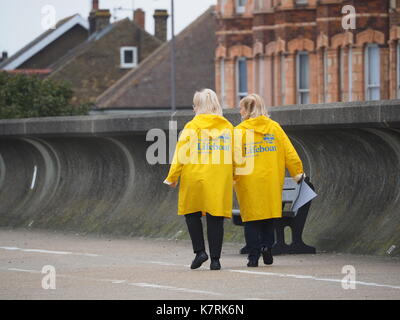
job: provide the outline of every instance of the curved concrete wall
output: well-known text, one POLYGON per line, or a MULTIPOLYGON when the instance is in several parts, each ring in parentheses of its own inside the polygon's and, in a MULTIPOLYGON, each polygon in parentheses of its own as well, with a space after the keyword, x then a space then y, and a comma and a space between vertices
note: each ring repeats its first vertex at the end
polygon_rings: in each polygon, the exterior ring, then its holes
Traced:
MULTIPOLYGON (((146 151, 151 142, 145 142, 145 131, 154 128, 168 129, 169 113, 153 113, 133 116, 119 115, 80 117, 9 120, 0 120, 0 226, 11 228, 21 227, 90 233, 171 238, 187 237, 183 218, 176 216, 177 192, 162 184, 170 165, 149 165, 146 160, 146 151)), ((315 246, 319 251, 333 251, 385 255, 388 249, 391 255, 400 255, 400 101, 388 102, 282 107, 273 111, 271 117, 281 123, 290 136, 319 195, 313 203, 305 229, 304 237, 307 244, 315 246)), ((243 241, 243 230, 226 221, 225 226, 227 241, 243 241)), ((192 117, 192 113, 180 113, 172 118, 178 120, 178 130, 192 117)), ((225 114, 235 125, 240 121, 238 113, 230 111, 225 114)))
POLYGON ((162 185, 166 167, 158 166, 150 166, 145 159, 146 147, 142 136, 124 137, 19 138, 0 140, 0 153, 2 157, 0 196, 0 225, 10 227, 29 227, 73 231, 85 233, 110 233, 118 235, 151 236, 167 236, 175 232, 171 231, 175 222, 176 193, 162 185))

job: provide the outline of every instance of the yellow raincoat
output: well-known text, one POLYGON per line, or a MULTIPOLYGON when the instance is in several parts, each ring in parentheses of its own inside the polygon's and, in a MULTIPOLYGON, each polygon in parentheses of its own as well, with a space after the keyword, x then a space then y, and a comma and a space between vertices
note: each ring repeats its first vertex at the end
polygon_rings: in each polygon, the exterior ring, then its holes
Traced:
POLYGON ((201 211, 203 214, 208 213, 214 216, 220 216, 231 218, 232 213, 233 183, 233 149, 232 136, 233 126, 228 120, 221 116, 209 114, 201 114, 195 116, 192 121, 188 122, 181 134, 177 144, 172 164, 165 183, 170 184, 177 182, 180 176, 180 181, 178 201, 178 215, 183 215, 201 211))
POLYGON ((237 139, 237 145, 235 145, 235 153, 239 153, 242 157, 243 162, 236 161, 240 158, 235 157, 235 168, 242 168, 249 160, 252 169, 249 174, 237 175, 237 171, 235 171, 235 189, 240 207, 241 217, 244 222, 251 221, 282 217, 282 193, 285 175, 285 168, 287 168, 292 178, 303 173, 303 168, 302 163, 297 153, 289 139, 278 123, 265 116, 258 116, 244 121, 235 128, 235 139, 237 133, 241 139, 237 139), (254 139, 250 138, 252 136, 246 135, 246 129, 253 130, 254 139), (237 129, 241 129, 238 133, 237 129))

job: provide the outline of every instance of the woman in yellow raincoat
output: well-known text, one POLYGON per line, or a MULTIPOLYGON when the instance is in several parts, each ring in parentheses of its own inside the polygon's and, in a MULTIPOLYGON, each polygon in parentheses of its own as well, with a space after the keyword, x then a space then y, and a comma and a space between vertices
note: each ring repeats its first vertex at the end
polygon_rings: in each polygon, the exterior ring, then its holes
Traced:
POLYGON ((175 188, 180 177, 180 184, 178 200, 178 215, 184 215, 192 242, 193 250, 196 255, 191 265, 192 269, 199 268, 208 258, 205 248, 201 217, 206 215, 208 241, 211 259, 210 270, 219 270, 221 266, 219 261, 222 248, 223 236, 223 226, 224 218, 230 218, 232 213, 233 181, 233 161, 232 157, 233 151, 232 137, 233 127, 231 123, 222 116, 222 110, 215 92, 207 88, 194 94, 194 111, 196 115, 191 121, 186 124, 179 138, 168 176, 163 182, 175 188))
POLYGON ((262 253, 265 264, 273 264, 273 259, 271 249, 274 242, 274 228, 273 224, 274 218, 282 218, 282 193, 285 175, 285 168, 287 168, 291 176, 298 182, 303 178, 303 169, 302 162, 288 137, 278 123, 270 119, 262 98, 255 94, 251 94, 240 101, 240 112, 243 122, 235 128, 235 190, 240 207, 241 217, 245 225, 246 246, 248 250, 248 267, 257 267, 259 258, 262 253))

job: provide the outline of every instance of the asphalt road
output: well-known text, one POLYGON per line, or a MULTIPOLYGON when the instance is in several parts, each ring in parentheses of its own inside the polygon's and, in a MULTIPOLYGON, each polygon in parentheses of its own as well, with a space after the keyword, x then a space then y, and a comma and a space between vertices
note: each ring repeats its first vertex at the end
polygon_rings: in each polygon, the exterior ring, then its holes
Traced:
POLYGON ((393 258, 320 253, 315 255, 296 255, 276 256, 273 266, 264 266, 261 259, 259 268, 246 268, 246 257, 238 254, 239 244, 224 244, 221 271, 209 271, 209 260, 199 270, 190 270, 189 265, 193 258, 190 242, 186 241, 99 237, 32 231, 2 229, 0 233, 0 299, 140 299, 215 300, 259 299, 400 299, 400 259, 393 258))

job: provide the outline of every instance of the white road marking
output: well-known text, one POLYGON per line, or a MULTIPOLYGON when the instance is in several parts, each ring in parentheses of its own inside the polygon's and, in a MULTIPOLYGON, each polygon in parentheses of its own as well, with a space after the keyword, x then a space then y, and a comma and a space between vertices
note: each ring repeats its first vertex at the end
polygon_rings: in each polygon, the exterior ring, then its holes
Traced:
POLYGON ((173 291, 176 291, 190 293, 204 294, 209 295, 220 296, 223 294, 210 291, 199 290, 193 289, 183 288, 171 286, 161 285, 149 283, 130 283, 128 284, 134 286, 143 287, 157 289, 173 291))
POLYGON ((30 248, 25 249, 16 247, 0 247, 0 249, 11 251, 18 251, 36 253, 50 254, 61 255, 76 255, 85 256, 96 257, 100 256, 98 254, 86 253, 78 253, 63 251, 44 250, 42 249, 28 249, 30 248))
POLYGON ((145 263, 155 264, 165 266, 182 266, 179 264, 171 263, 167 262, 157 261, 142 261, 145 263))
POLYGON ((6 270, 11 271, 21 272, 34 273, 40 273, 39 271, 27 269, 13 268, 9 268, 6 270))
MULTIPOLYGON (((285 274, 280 273, 262 272, 255 271, 241 270, 228 270, 226 271, 233 272, 247 274, 260 275, 273 276, 291 278, 301 279, 305 279, 319 281, 332 282, 341 283, 342 279, 320 278, 308 275, 285 274)), ((353 282, 357 285, 361 285, 377 287, 384 287, 394 289, 400 289, 400 286, 391 285, 368 282, 359 281, 355 281, 353 282)))
POLYGON ((120 284, 125 283, 128 281, 124 280, 111 280, 111 283, 116 284, 120 284))
MULTIPOLYGON (((126 284, 131 286, 142 287, 150 288, 160 290, 166 290, 179 292, 200 294, 207 295, 217 296, 221 296, 224 294, 215 292, 193 289, 177 287, 157 284, 151 283, 130 283, 126 280, 121 280, 101 279, 89 277, 71 276, 63 274, 57 274, 57 278, 58 277, 73 279, 87 281, 93 281, 108 282, 114 284, 126 284)), ((41 273, 40 271, 34 270, 14 268, 9 268, 5 269, 0 267, 0 270, 4 270, 18 272, 35 273, 41 273)))
MULTIPOLYGON (((340 283, 341 283, 343 279, 321 278, 309 275, 287 274, 283 273, 267 272, 245 270, 227 269, 221 271, 225 271, 237 273, 257 275, 270 276, 299 279, 340 283)), ((76 253, 64 251, 57 251, 38 249, 24 249, 16 247, 0 247, 2 249, 12 251, 17 251, 39 253, 49 254, 64 255, 75 255, 95 257, 99 257, 101 255, 89 253, 76 253)), ((354 283, 357 285, 361 285, 373 287, 381 287, 393 289, 400 289, 399 285, 382 284, 373 282, 355 281, 354 283)), ((169 266, 190 267, 190 265, 184 265, 167 262, 159 261, 139 261, 142 263, 155 264, 165 266, 169 266)), ((127 280, 107 280, 104 279, 100 281, 115 281, 112 283, 125 283, 127 280)), ((33 272, 32 270, 16 269, 11 268, 10 271, 33 272)), ((170 289, 174 288, 175 291, 181 291, 186 289, 182 288, 170 287, 170 289)), ((138 283, 141 285, 148 285, 150 286, 154 284, 146 284, 138 283)), ((168 286, 161 286, 163 288, 167 290, 168 286)), ((209 269, 203 266, 199 269, 209 269)), ((155 284, 154 287, 160 286, 155 284)))
POLYGON ((32 190, 34 188, 36 180, 37 174, 37 167, 35 164, 34 168, 32 180, 30 188, 32 190))

